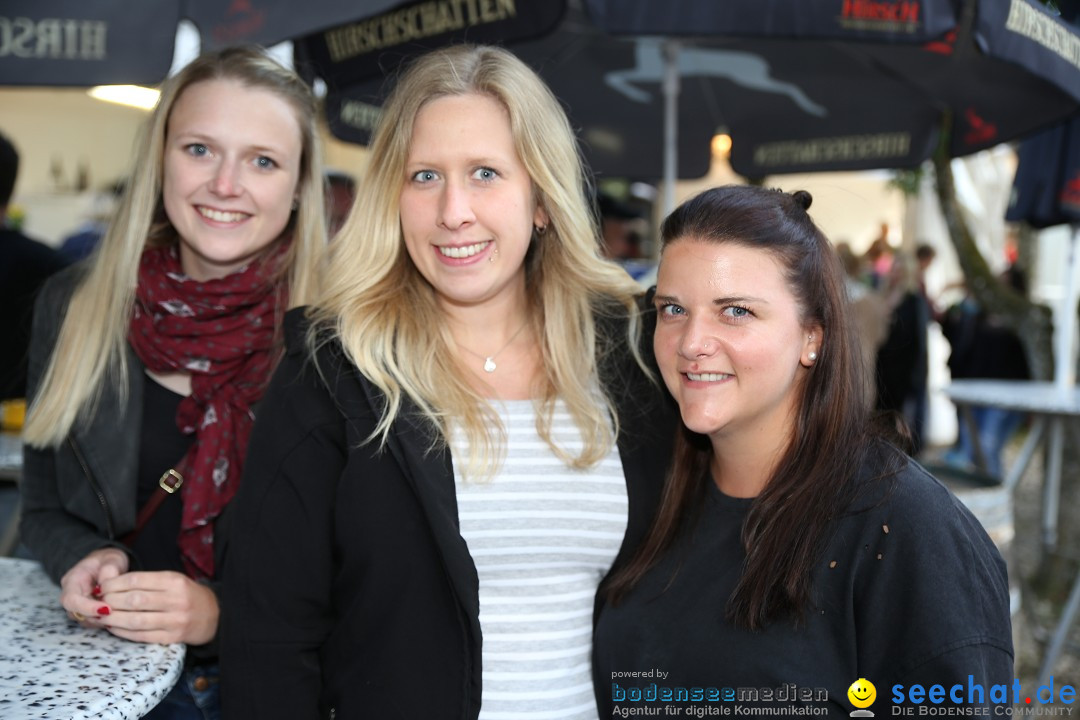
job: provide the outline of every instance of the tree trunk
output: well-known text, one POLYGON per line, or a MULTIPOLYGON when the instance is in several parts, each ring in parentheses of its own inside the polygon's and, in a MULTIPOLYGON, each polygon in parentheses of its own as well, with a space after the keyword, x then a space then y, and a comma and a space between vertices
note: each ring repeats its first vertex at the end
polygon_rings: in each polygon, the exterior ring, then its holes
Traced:
POLYGON ((936 191, 947 227, 969 289, 980 306, 1000 317, 1007 327, 1017 333, 1023 345, 1033 379, 1049 380, 1053 377, 1052 336, 1053 331, 1051 310, 1045 306, 1034 303, 1014 291, 993 274, 978 248, 967 224, 964 220, 956 196, 951 163, 942 143, 933 158, 936 178, 936 191))
MULTIPOLYGON (((962 215, 955 191, 950 159, 944 151, 944 142, 933 157, 936 178, 936 190, 951 240, 955 248, 968 286, 979 304, 1002 319, 1006 326, 1018 334, 1026 354, 1033 379, 1047 381, 1052 380, 1054 374, 1052 344, 1053 324, 1051 310, 1019 295, 995 276, 980 253, 970 230, 962 215)), ((1048 620, 1059 616, 1061 606, 1070 590, 1080 552, 1080 524, 1074 521, 1075 508, 1080 506, 1080 436, 1074 422, 1067 430, 1063 459, 1058 524, 1058 538, 1056 546, 1043 553, 1038 567, 1028 579, 1039 600, 1047 600, 1054 609, 1048 620)), ((1021 533, 1041 533, 1037 526, 1017 529, 1021 533)), ((1030 234, 1020 242, 1032 240, 1030 234)))

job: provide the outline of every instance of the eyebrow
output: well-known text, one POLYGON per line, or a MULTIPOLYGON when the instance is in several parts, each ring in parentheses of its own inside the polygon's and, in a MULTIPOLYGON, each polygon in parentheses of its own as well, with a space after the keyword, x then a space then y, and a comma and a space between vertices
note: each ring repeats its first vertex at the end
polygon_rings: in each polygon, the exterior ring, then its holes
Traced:
MULTIPOLYGON (((199 130, 177 132, 174 138, 178 141, 187 142, 198 142, 204 144, 213 144, 218 142, 218 138, 212 134, 199 130)), ((248 150, 263 153, 270 153, 283 154, 288 152, 281 147, 270 145, 253 144, 244 147, 248 150)))
MULTIPOLYGON (((766 299, 750 296, 726 296, 713 299, 712 304, 718 306, 724 306, 735 303, 755 303, 770 304, 766 299)), ((676 296, 668 295, 654 295, 654 301, 679 304, 679 300, 676 296)))
POLYGON ((723 306, 735 303, 751 303, 770 304, 766 299, 752 296, 728 296, 714 299, 712 304, 719 306, 723 306))
MULTIPOLYGON (((510 164, 510 158, 500 158, 490 156, 486 157, 466 158, 463 164, 468 167, 475 167, 488 166, 503 167, 510 164)), ((438 167, 444 163, 430 160, 425 160, 418 157, 416 158, 406 158, 406 167, 438 167)))

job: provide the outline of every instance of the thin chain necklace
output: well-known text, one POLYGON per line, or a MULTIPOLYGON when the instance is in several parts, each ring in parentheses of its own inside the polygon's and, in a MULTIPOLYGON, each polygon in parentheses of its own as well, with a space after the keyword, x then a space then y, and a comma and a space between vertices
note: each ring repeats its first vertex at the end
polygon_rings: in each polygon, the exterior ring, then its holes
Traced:
POLYGON ((490 355, 486 356, 479 354, 459 343, 458 346, 477 357, 484 359, 483 370, 489 374, 494 372, 497 368, 495 358, 505 350, 521 333, 528 325, 528 319, 519 328, 500 349, 490 355))

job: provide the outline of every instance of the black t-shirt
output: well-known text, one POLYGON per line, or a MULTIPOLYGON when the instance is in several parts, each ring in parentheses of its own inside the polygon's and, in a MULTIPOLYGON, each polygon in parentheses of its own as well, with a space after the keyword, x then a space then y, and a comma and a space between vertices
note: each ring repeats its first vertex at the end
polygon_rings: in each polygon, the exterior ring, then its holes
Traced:
POLYGON ((693 713, 691 707, 737 712, 735 707, 819 709, 830 717, 846 717, 853 709, 846 692, 855 681, 864 677, 876 686, 877 699, 870 709, 879 717, 890 715, 895 685, 903 685, 904 697, 912 684, 964 685, 965 701, 969 675, 988 692, 993 684, 1012 684, 1013 670, 1008 585, 1004 561, 976 518, 940 483, 913 462, 890 480, 865 481, 851 510, 842 517, 814 573, 815 603, 799 629, 790 621, 777 621, 757 633, 738 628, 725 619, 725 606, 740 575, 745 556, 739 536, 752 500, 727 497, 707 480, 701 516, 618 607, 605 606, 599 617, 595 640, 595 669, 602 717, 612 717, 614 710, 673 705, 683 718, 693 713), (756 703, 748 692, 739 701, 740 688, 759 690, 756 703), (772 700, 766 700, 762 688, 771 689, 772 700))
MULTIPOLYGON (((194 435, 183 435, 176 424, 176 414, 182 397, 147 376, 144 381, 144 389, 137 490, 137 508, 141 509, 154 493, 159 492, 159 478, 182 459, 194 440, 194 435)), ((138 562, 138 570, 169 570, 184 573, 178 544, 183 508, 181 489, 166 498, 146 524, 133 545, 132 550, 138 562)))

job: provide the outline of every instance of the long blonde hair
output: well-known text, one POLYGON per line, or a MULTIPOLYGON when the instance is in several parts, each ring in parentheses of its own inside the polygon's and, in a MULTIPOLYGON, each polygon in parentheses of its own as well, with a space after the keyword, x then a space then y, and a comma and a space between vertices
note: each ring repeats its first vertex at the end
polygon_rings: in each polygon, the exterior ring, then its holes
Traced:
POLYGON ((590 467, 608 454, 614 441, 607 417, 612 418, 618 434, 618 420, 610 399, 596 400, 597 343, 615 338, 598 338, 594 315, 612 313, 628 316, 627 339, 636 357, 638 327, 635 299, 638 288, 624 271, 601 257, 597 224, 586 199, 587 187, 575 135, 557 99, 530 68, 507 51, 493 47, 461 45, 425 54, 409 67, 386 102, 370 148, 368 169, 349 220, 331 245, 326 287, 313 311, 309 341, 313 349, 329 336, 337 336, 351 362, 386 395, 382 417, 371 438, 385 442, 407 396, 437 431, 431 438, 433 448, 445 442, 451 420, 461 424, 469 449, 467 476, 490 476, 498 466, 505 443, 505 431, 489 402, 473 388, 464 372, 453 360, 453 342, 433 289, 414 266, 404 246, 399 217, 401 192, 415 118, 423 105, 439 97, 479 94, 495 99, 506 108, 517 153, 531 177, 538 204, 546 210, 550 222, 544 235, 535 238, 526 259, 526 284, 532 328, 540 341, 544 371, 536 389, 537 431, 559 457, 574 468, 590 467), (551 424, 556 398, 562 398, 583 438, 583 450, 574 456, 552 441, 551 424))
POLYGON ((176 244, 177 234, 164 211, 161 195, 165 136, 170 113, 181 93, 195 83, 220 79, 235 80, 246 86, 271 91, 292 105, 303 137, 297 207, 283 235, 292 237, 290 248, 279 264, 279 280, 288 290, 290 306, 312 302, 321 253, 327 241, 321 152, 317 136, 315 99, 306 83, 258 47, 238 47, 201 55, 163 85, 159 102, 141 130, 130 167, 129 180, 114 219, 94 255, 90 267, 71 297, 49 364, 31 406, 23 440, 35 447, 55 446, 62 442, 80 416, 92 412, 104 382, 117 383, 123 393, 127 386, 126 339, 135 296, 140 258, 145 246, 176 244))

